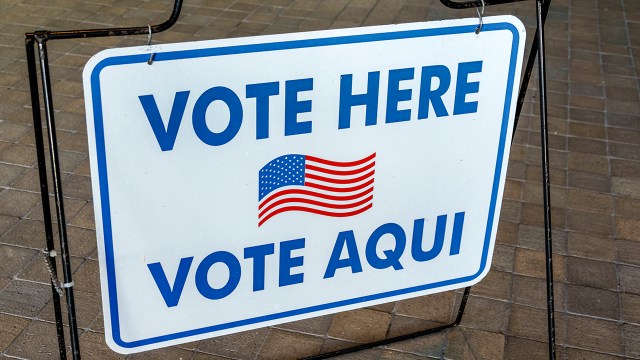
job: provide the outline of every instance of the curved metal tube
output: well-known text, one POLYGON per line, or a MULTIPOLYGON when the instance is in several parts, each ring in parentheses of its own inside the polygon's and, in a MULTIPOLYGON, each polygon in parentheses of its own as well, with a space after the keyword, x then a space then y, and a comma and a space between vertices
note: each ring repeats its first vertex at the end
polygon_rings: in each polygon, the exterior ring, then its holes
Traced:
MULTIPOLYGON (((481 7, 483 6, 481 0, 472 0, 461 2, 450 0, 440 0, 441 3, 446 6, 453 9, 461 9, 481 7)), ((527 1, 525 0, 485 0, 484 2, 484 6, 504 4, 522 1, 527 1)))
MULTIPOLYGON (((33 38, 45 40, 60 39, 85 38, 115 36, 140 35, 149 34, 149 25, 144 26, 136 27, 110 28, 78 30, 50 31, 37 31, 33 33, 29 33, 25 34, 27 38, 33 38)), ((171 14, 168 20, 160 24, 155 25, 151 25, 151 32, 156 33, 164 31, 168 29, 176 23, 181 11, 183 0, 175 0, 174 6, 171 14)))

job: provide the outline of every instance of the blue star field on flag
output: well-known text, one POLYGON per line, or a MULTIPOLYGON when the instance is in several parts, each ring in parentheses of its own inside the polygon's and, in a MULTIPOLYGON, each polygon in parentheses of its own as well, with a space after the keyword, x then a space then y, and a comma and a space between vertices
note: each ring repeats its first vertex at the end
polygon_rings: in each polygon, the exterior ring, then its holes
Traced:
POLYGON ((259 172, 259 200, 261 200, 271 192, 281 187, 295 185, 304 185, 305 177, 305 155, 293 154, 288 154, 276 158, 264 166, 259 172))

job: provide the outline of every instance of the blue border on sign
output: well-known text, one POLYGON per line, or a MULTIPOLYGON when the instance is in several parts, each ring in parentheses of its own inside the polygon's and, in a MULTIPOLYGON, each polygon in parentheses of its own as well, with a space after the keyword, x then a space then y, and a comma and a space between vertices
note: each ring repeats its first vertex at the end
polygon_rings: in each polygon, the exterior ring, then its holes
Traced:
MULTIPOLYGON (((121 339, 111 221, 111 216, 104 133, 100 79, 100 72, 110 66, 114 66, 147 62, 149 55, 145 54, 118 56, 104 59, 95 65, 90 78, 94 120, 99 183, 109 298, 109 305, 111 317, 112 338, 116 344, 124 348, 134 348, 222 330, 310 313, 385 298, 472 281, 482 274, 487 265, 488 251, 493 227, 497 199, 510 114, 520 35, 516 27, 512 23, 501 22, 483 25, 482 32, 507 30, 513 34, 513 38, 506 94, 489 211, 480 268, 474 275, 375 294, 256 317, 144 339, 127 342, 121 339)), ((325 38, 284 41, 272 43, 239 45, 214 48, 175 51, 155 54, 154 62, 204 57, 209 57, 283 50, 373 42, 469 33, 475 32, 477 25, 467 25, 432 29, 407 30, 395 32, 341 36, 325 38)))

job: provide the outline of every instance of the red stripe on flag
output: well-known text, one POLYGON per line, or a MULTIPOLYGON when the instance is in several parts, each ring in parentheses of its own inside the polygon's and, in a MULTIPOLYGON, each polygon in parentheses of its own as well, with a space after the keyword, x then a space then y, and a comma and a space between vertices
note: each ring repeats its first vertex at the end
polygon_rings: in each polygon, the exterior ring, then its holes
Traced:
MULTIPOLYGON (((329 196, 317 193, 313 193, 314 197, 310 198, 294 197, 288 197, 280 199, 274 198, 274 202, 268 204, 264 203, 261 205, 268 205, 260 211, 259 218, 271 210, 283 204, 296 202, 316 205, 334 209, 345 209, 362 205, 362 201, 350 203, 348 201, 360 199, 368 195, 364 200, 372 200, 373 195, 370 195, 373 191, 373 186, 363 192, 348 196, 341 197, 337 196, 329 196), (338 201, 338 203, 332 203, 325 201, 325 199, 338 201)), ((300 190, 300 192, 305 192, 304 190, 300 190)), ((292 194, 299 195, 294 193, 292 194)))
POLYGON ((353 211, 341 213, 342 212, 335 212, 319 210, 318 209, 299 206, 284 207, 267 215, 266 217, 259 221, 258 227, 260 226, 272 217, 283 212, 290 211, 297 211, 313 213, 320 215, 332 217, 346 217, 353 216, 359 214, 368 210, 372 207, 372 204, 368 204, 368 205, 362 208, 353 211))
POLYGON ((318 166, 308 164, 304 167, 308 170, 334 175, 341 176, 346 176, 358 174, 370 169, 375 166, 375 160, 364 167, 350 170, 336 170, 318 166))
MULTIPOLYGON (((327 200, 340 201, 347 201, 355 199, 373 191, 373 186, 371 188, 361 192, 355 194, 349 195, 332 195, 316 191, 311 190, 299 189, 289 189, 278 192, 269 197, 260 203, 258 209, 260 210, 271 203, 275 201, 280 201, 276 199, 278 199, 290 195, 304 195, 323 199, 327 200)), ((360 187, 356 190, 360 190, 367 187, 360 187)), ((369 184, 373 183, 371 181, 369 184)))
POLYGON ((306 187, 313 188, 321 190, 328 191, 336 193, 341 193, 357 191, 370 185, 373 184, 374 180, 372 177, 370 180, 361 184, 351 187, 337 187, 327 186, 310 182, 303 185, 306 187))
POLYGON ((312 161, 320 163, 331 166, 340 166, 344 167, 349 166, 358 166, 376 157, 376 153, 372 153, 372 154, 362 159, 354 161, 348 162, 340 162, 328 160, 308 155, 306 157, 306 161, 312 161))
POLYGON ((305 174, 305 184, 306 186, 307 179, 321 181, 329 183, 340 184, 350 184, 359 182, 373 176, 375 172, 375 168, 369 172, 361 176, 354 178, 350 178, 342 179, 326 177, 318 175, 312 174, 305 174))

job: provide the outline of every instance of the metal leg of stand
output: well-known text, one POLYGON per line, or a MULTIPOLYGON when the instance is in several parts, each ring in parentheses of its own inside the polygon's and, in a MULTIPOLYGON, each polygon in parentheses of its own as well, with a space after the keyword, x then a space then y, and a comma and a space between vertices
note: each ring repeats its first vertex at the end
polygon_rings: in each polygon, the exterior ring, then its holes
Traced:
MULTIPOLYGON (((536 57, 538 61, 538 68, 540 100, 541 141, 542 161, 544 217, 545 235, 546 274, 547 294, 548 342, 549 350, 549 359, 555 360, 556 356, 555 347, 555 329, 554 306, 552 248, 551 212, 550 199, 549 159, 548 140, 546 90, 546 77, 544 39, 544 27, 550 6, 551 0, 536 0, 536 20, 537 28, 534 38, 524 77, 518 98, 513 131, 515 133, 536 57)), ((444 5, 451 8, 460 9, 480 6, 482 2, 478 0, 472 0, 464 2, 457 2, 449 0, 440 0, 444 5)), ((484 0, 486 5, 506 3, 502 0, 484 0)))
MULTIPOLYGON (((536 30, 529 55, 525 71, 518 98, 514 124, 513 131, 514 136, 521 113, 529 83, 530 78, 531 78, 535 61, 538 56, 538 45, 539 32, 540 31, 536 30)), ((542 21, 543 27, 546 20, 550 5, 550 0, 545 2, 542 12, 542 21)))
POLYGON ((53 105, 46 44, 46 39, 36 37, 40 60, 40 68, 46 119, 48 133, 55 200, 62 260, 64 282, 62 285, 65 291, 66 297, 68 318, 71 343, 71 350, 73 359, 80 359, 79 338, 76 316, 73 289, 72 273, 68 248, 68 243, 65 214, 63 200, 63 195, 56 135, 53 105))
POLYGON ((38 167, 45 225, 47 261, 52 280, 53 302, 58 340, 60 359, 67 359, 59 291, 60 287, 57 282, 56 265, 51 259, 55 254, 54 250, 53 231, 50 210, 47 169, 46 168, 38 85, 34 46, 37 43, 40 60, 40 71, 47 125, 56 209, 60 241, 64 283, 61 285, 66 295, 71 346, 71 353, 74 360, 80 360, 79 335, 76 318, 72 276, 68 246, 66 223, 56 135, 53 104, 46 43, 51 40, 136 35, 146 34, 150 31, 154 33, 165 31, 175 24, 180 14, 183 0, 175 0, 172 12, 168 20, 156 25, 151 26, 54 31, 39 31, 25 34, 25 40, 31 95, 38 167))
POLYGON ((325 359, 365 350, 398 342, 413 339, 424 336, 438 333, 451 328, 458 326, 461 322, 469 295, 471 287, 466 287, 459 307, 455 321, 449 324, 412 333, 365 344, 355 346, 331 352, 304 358, 304 360, 314 360, 325 359))
POLYGON ((546 271, 547 291, 548 336, 549 352, 549 359, 555 360, 556 355, 555 350, 555 331, 554 308, 553 279, 552 254, 552 242, 551 219, 549 164, 548 135, 547 120, 546 85, 546 70, 545 53, 543 11, 546 2, 548 7, 549 0, 536 0, 536 9, 538 33, 538 71, 540 94, 541 148, 542 152, 543 192, 545 234, 546 271))
MULTIPOLYGON (((43 216, 45 227, 46 246, 47 258, 54 248, 53 231, 50 208, 48 185, 43 138, 37 75, 33 39, 28 38, 25 43, 27 56, 27 62, 31 96, 35 138, 41 197, 43 212, 43 216)), ((50 265, 52 269, 52 296, 60 359, 66 359, 66 347, 64 337, 64 328, 62 318, 60 300, 60 296, 57 291, 57 284, 53 281, 57 279, 56 272, 56 262, 51 260, 50 265)))

